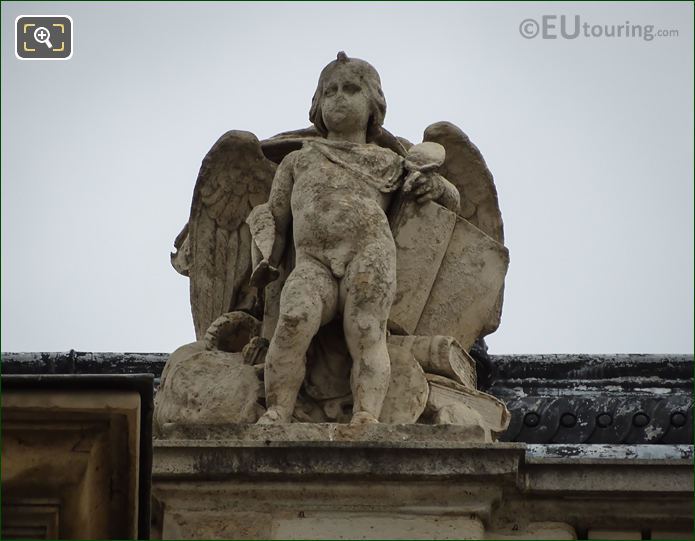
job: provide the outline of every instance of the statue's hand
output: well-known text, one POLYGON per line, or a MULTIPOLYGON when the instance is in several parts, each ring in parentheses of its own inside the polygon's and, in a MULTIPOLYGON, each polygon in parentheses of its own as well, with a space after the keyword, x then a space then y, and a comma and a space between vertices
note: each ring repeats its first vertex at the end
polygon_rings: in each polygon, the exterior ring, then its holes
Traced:
POLYGON ((443 177, 434 171, 422 172, 424 171, 411 171, 404 181, 403 190, 406 193, 410 193, 416 200, 419 204, 423 204, 428 201, 439 199, 443 194, 446 188, 443 177))

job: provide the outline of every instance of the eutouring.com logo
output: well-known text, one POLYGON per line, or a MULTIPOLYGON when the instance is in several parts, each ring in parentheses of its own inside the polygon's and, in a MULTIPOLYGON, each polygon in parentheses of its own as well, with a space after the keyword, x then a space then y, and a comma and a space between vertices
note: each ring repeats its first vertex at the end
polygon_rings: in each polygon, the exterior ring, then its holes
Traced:
POLYGON ((671 37, 678 37, 679 33, 677 29, 656 29, 654 25, 633 24, 629 20, 619 24, 593 24, 582 20, 580 15, 569 16, 563 15, 542 15, 539 19, 527 18, 520 22, 519 31, 522 36, 527 39, 539 38, 544 39, 565 39, 569 40, 580 39, 596 39, 600 38, 611 39, 641 39, 645 41, 651 41, 656 38, 671 37))

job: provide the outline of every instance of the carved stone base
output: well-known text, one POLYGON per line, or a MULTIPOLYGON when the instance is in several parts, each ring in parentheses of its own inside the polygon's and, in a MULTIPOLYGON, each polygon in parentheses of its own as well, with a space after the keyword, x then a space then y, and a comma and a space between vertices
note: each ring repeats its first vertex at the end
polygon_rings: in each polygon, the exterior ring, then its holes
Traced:
POLYGON ((155 440, 153 491, 155 515, 153 538, 331 539, 575 539, 599 531, 687 531, 692 523, 692 449, 685 446, 662 449, 657 457, 651 445, 597 448, 593 446, 529 446, 512 443, 477 444, 456 442, 456 427, 400 426, 376 425, 360 439, 348 438, 332 425, 303 426, 296 424, 270 427, 242 426, 228 429, 226 439, 155 440), (228 438, 233 434, 246 436, 246 440, 228 438), (291 439, 303 433, 303 442, 291 439))
MULTIPOLYGON (((484 521, 501 497, 505 485, 514 485, 523 448, 520 444, 457 444, 442 438, 437 442, 400 441, 394 436, 390 441, 277 441, 171 440, 155 442, 155 500, 161 507, 161 538, 310 539, 332 538, 371 539, 401 538, 482 539, 485 531, 484 521)), ((407 436, 405 428, 400 427, 392 431, 380 430, 381 434, 407 436)), ((410 426, 417 432, 429 427, 431 432, 445 432, 435 427, 410 426)), ((239 430, 261 437, 260 430, 239 430)), ((287 425, 286 437, 297 425, 287 425)), ((318 428, 315 435, 329 428, 325 425, 318 428)))

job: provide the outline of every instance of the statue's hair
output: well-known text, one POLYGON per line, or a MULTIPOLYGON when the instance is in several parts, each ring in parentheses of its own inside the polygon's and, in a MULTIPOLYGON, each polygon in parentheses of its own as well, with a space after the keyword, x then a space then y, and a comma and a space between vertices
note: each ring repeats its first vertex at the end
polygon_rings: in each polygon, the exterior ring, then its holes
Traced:
POLYGON ((327 135, 327 129, 323 121, 322 112, 322 100, 325 83, 337 69, 349 68, 360 80, 366 88, 370 103, 370 114, 367 131, 367 140, 371 140, 379 134, 384 121, 386 110, 386 101, 381 86, 380 78, 375 68, 364 60, 349 57, 341 50, 336 59, 327 65, 321 72, 315 93, 312 99, 312 103, 309 115, 310 120, 322 135, 327 135))

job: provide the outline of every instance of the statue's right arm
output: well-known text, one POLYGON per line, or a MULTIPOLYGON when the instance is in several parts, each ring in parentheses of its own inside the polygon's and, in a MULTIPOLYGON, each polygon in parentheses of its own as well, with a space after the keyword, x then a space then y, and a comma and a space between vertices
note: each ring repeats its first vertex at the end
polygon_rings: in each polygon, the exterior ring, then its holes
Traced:
POLYGON ((284 253, 287 236, 287 231, 291 221, 291 196, 294 183, 293 173, 295 156, 292 152, 284 158, 277 169, 274 177, 268 202, 268 207, 274 219, 275 225, 275 240, 273 244, 272 254, 269 261, 272 266, 277 267, 284 253))

